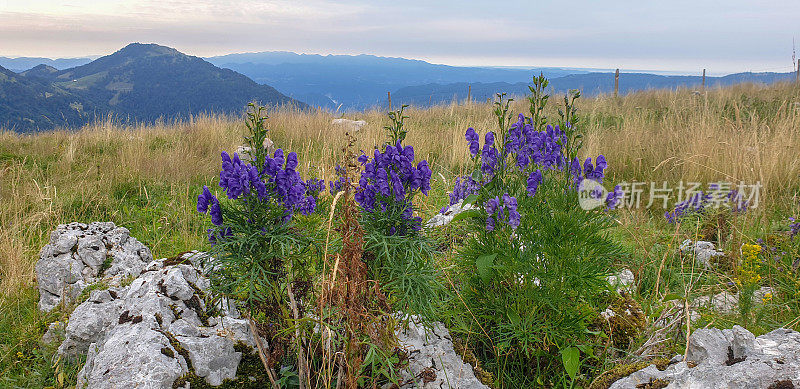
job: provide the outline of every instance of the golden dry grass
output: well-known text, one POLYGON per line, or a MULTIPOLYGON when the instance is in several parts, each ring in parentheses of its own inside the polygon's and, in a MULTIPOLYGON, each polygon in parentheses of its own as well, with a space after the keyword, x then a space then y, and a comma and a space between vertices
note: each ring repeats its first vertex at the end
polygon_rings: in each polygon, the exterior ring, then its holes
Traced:
MULTIPOLYGON (((201 116, 182 122, 136 126, 121 125, 107 119, 72 132, 58 131, 34 135, 0 134, 0 294, 9 294, 32 283, 38 251, 48 238, 48 232, 61 223, 106 219, 125 225, 160 257, 198 245, 202 240, 203 224, 194 210, 193 200, 202 184, 212 185, 218 172, 220 150, 235 151, 244 131, 242 118, 201 116)), ((609 162, 611 181, 691 181, 712 182, 720 180, 763 183, 762 207, 795 203, 800 181, 800 86, 782 84, 771 86, 744 85, 694 94, 690 90, 642 92, 618 98, 603 96, 578 102, 587 134, 583 154, 590 155, 604 154, 609 162)), ((485 132, 497 126, 489 103, 443 105, 425 109, 408 108, 407 143, 415 146, 418 158, 427 158, 435 172, 451 178, 469 161, 464 132, 470 126, 485 132)), ((330 125, 335 115, 327 112, 305 112, 284 108, 271 112, 269 124, 275 145, 300 153, 303 171, 330 179, 346 130, 330 125)), ((369 124, 357 134, 359 148, 367 150, 384 141, 383 126, 389 124, 384 112, 375 110, 344 115, 350 119, 363 119, 369 124)), ((514 112, 528 112, 522 99, 513 103, 514 112)), ((554 117, 557 99, 553 98, 547 115, 554 117)))

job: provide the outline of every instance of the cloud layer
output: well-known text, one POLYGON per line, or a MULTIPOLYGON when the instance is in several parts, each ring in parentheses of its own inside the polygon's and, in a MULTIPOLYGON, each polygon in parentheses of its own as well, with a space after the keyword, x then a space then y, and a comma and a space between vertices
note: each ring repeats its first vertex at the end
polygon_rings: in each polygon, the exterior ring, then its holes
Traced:
POLYGON ((713 73, 740 71, 791 71, 792 35, 800 36, 800 1, 734 0, 674 0, 666 2, 573 0, 569 2, 541 1, 470 2, 466 1, 362 1, 288 0, 248 1, 176 0, 60 1, 0 0, 0 55, 57 57, 108 54, 131 42, 153 42, 171 46, 189 54, 207 56, 237 52, 281 50, 312 53, 369 54, 415 58, 460 65, 554 66, 695 71, 706 67, 713 73))

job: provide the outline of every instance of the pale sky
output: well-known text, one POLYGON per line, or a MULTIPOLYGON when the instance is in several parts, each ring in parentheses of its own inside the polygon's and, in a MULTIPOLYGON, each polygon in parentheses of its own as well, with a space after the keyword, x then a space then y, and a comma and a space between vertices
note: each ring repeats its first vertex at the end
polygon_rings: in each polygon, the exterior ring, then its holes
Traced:
POLYGON ((131 42, 158 43, 192 55, 209 56, 232 53, 281 50, 305 53, 334 54, 369 54, 421 59, 436 63, 456 65, 584 67, 696 72, 706 67, 711 75, 743 71, 792 71, 792 38, 796 37, 800 47, 800 0, 531 0, 525 1, 409 0, 403 1, 243 0, 83 0, 0 0, 0 56, 73 57, 108 54, 131 42))

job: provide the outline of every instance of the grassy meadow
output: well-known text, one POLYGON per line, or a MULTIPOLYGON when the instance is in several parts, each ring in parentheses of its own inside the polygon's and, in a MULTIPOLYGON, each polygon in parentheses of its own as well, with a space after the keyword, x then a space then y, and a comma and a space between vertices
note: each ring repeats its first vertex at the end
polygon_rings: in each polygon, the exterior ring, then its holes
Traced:
MULTIPOLYGON (((678 226, 665 222, 663 208, 614 210, 617 226, 611 232, 626 250, 617 266, 632 269, 637 281, 636 298, 651 322, 661 316, 663 299, 684 299, 723 290, 734 274, 742 244, 771 239, 787 246, 788 216, 800 216, 800 85, 779 84, 770 86, 744 85, 695 93, 691 90, 655 90, 618 97, 606 96, 578 100, 580 123, 585 130, 583 156, 605 155, 608 162, 606 188, 620 182, 666 182, 673 188, 681 181, 709 183, 720 181, 762 183, 759 206, 739 215, 722 214, 678 226), (675 252, 685 238, 714 240, 726 252, 730 265, 703 272, 675 252)), ((34 267, 40 250, 56 225, 73 221, 110 221, 127 228, 160 259, 188 250, 206 248, 205 231, 209 222, 194 209, 203 185, 217 187, 221 151, 235 152, 245 131, 243 118, 211 115, 178 122, 133 126, 120 124, 109 118, 85 127, 32 135, 0 132, 0 387, 58 387, 74 383, 76 365, 50 359, 54 352, 38 343, 49 322, 66 319, 65 313, 39 314, 36 308, 37 296, 34 267)), ((461 102, 424 109, 407 108, 407 144, 414 145, 418 159, 427 159, 433 171, 432 192, 421 204, 422 219, 430 218, 448 201, 447 192, 470 160, 464 133, 469 126, 485 132, 497 127, 491 104, 461 102)), ((282 108, 271 111, 268 123, 275 146, 298 152, 303 176, 331 179, 345 142, 344 129, 330 124, 339 114, 282 108)), ((775 276, 761 283, 778 291, 769 309, 758 310, 754 316, 703 314, 697 325, 728 327, 738 322, 757 334, 782 326, 799 329, 797 305, 799 295, 791 295, 786 279, 775 276)), ((356 135, 357 147, 366 151, 384 142, 388 119, 382 110, 343 114, 345 118, 368 122, 356 135)), ((645 329, 627 350, 618 350, 608 361, 605 369, 642 359, 640 347, 657 335, 645 329)), ((659 342, 646 353, 650 356, 682 353, 686 334, 659 342)), ((547 115, 555 118, 560 96, 551 97, 547 115)), ((512 103, 513 111, 528 114, 525 99, 512 103)))

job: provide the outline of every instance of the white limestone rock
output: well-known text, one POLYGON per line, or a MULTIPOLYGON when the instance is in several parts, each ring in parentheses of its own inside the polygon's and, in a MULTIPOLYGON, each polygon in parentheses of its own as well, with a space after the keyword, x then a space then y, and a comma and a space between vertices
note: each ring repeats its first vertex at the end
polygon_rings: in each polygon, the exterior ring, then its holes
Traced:
POLYGON ((441 388, 482 389, 488 389, 488 387, 477 379, 471 366, 463 361, 461 357, 454 350, 452 340, 448 331, 441 323, 431 323, 431 328, 425 328, 419 320, 412 316, 408 321, 408 328, 397 329, 396 334, 401 347, 409 356, 408 368, 400 372, 401 389, 410 388, 437 389, 441 388))
POLYGON ((50 311, 59 304, 73 302, 87 286, 105 279, 111 285, 118 284, 124 276, 138 276, 143 270, 147 263, 153 259, 149 249, 136 239, 129 236, 128 230, 108 222, 95 222, 90 224, 74 223, 59 226, 51 233, 49 243, 42 248, 39 260, 36 265, 36 272, 40 295, 39 307, 41 311, 50 311))
POLYGON ((426 227, 437 227, 446 225, 452 222, 453 218, 457 215, 467 210, 476 209, 475 205, 469 204, 462 206, 463 200, 450 206, 443 212, 437 214, 427 221, 426 227))
POLYGON ((725 256, 724 252, 717 250, 712 242, 702 241, 693 242, 691 239, 685 239, 679 248, 681 253, 685 255, 693 255, 700 264, 706 269, 711 269, 711 258, 718 256, 725 256))
POLYGON ((636 388, 655 380, 662 380, 668 383, 667 389, 684 388, 766 388, 779 381, 790 381, 795 386, 800 385, 800 333, 786 329, 779 329, 758 337, 741 327, 735 325, 732 329, 698 329, 690 337, 686 358, 673 358, 672 364, 662 371, 651 365, 617 381, 610 386, 611 389, 636 388))

